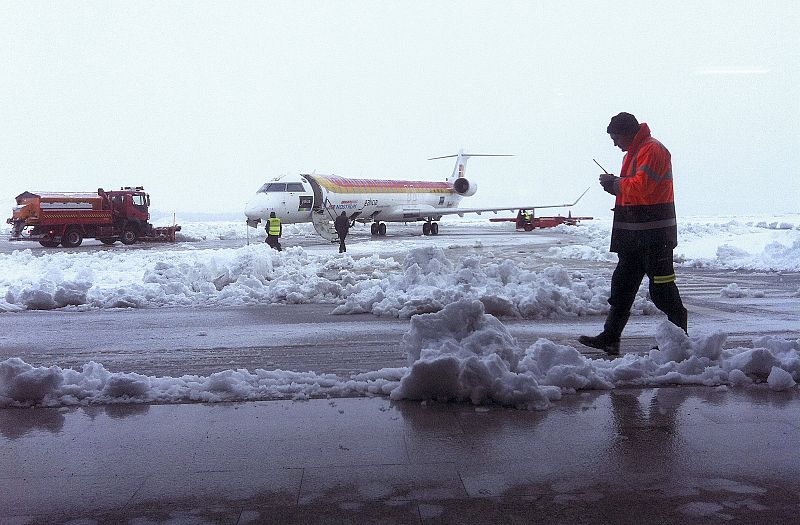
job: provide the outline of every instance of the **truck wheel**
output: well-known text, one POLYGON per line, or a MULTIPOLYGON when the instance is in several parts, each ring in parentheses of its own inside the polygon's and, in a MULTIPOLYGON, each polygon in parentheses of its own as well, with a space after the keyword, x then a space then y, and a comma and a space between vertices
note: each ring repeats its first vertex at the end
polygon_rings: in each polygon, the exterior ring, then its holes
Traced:
POLYGON ((125 229, 121 235, 120 240, 123 244, 130 245, 134 244, 138 239, 138 234, 136 230, 132 229, 125 229))
POLYGON ((58 246, 60 242, 54 241, 50 241, 40 240, 39 243, 41 246, 49 248, 54 248, 58 246))
POLYGON ((65 247, 70 248, 77 247, 81 245, 83 239, 83 235, 79 228, 72 228, 67 230, 65 234, 62 237, 61 244, 65 247))

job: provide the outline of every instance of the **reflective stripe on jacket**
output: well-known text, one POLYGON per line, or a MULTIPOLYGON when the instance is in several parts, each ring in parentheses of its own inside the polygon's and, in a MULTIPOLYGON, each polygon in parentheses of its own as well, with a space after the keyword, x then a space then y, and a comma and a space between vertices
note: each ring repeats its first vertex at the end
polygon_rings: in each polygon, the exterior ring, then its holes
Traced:
POLYGON ((268 235, 277 236, 281 236, 281 220, 276 217, 272 217, 268 219, 268 235))
POLYGON ((665 245, 674 248, 677 244, 677 226, 674 199, 671 159, 669 151, 658 141, 651 137, 648 124, 642 123, 638 132, 634 138, 623 161, 614 211, 614 218, 611 242, 611 251, 638 250, 644 245, 654 244, 665 245))

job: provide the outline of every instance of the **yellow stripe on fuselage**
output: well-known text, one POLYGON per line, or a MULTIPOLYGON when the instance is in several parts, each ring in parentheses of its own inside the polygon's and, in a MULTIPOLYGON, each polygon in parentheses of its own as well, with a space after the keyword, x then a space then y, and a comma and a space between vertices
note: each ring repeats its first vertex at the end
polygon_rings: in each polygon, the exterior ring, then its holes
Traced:
POLYGON ((413 193, 436 193, 453 194, 452 185, 446 182, 413 181, 393 180, 361 179, 350 179, 338 177, 315 176, 315 180, 328 191, 339 194, 354 194, 375 193, 390 194, 413 193))

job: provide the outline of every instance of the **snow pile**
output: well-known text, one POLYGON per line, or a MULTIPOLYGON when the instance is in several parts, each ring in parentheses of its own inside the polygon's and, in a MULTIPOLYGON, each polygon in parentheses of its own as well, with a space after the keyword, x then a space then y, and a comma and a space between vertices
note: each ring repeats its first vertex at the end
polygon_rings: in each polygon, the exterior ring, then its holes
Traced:
MULTIPOLYGON (((181 231, 176 233, 176 240, 180 242, 193 242, 213 240, 244 240, 248 239, 260 241, 264 240, 266 234, 263 224, 256 228, 251 228, 243 221, 179 222, 181 226, 181 231)), ((312 238, 317 236, 311 224, 287 224, 282 228, 285 236, 295 238, 312 238)), ((157 222, 153 219, 152 224, 163 224, 166 222, 157 222)))
POLYGON ((474 300, 447 306, 439 315, 423 315, 412 318, 410 332, 403 337, 403 344, 410 362, 410 368, 391 395, 391 399, 423 399, 471 401, 474 405, 492 401, 505 405, 526 407, 530 409, 544 409, 550 405, 550 401, 561 398, 561 390, 556 387, 541 386, 533 375, 517 372, 522 351, 502 324, 496 318, 484 314, 483 304, 474 300))
POLYGON ((410 331, 403 339, 410 361, 409 371, 391 395, 392 399, 425 399, 469 401, 476 404, 491 402, 505 405, 537 409, 546 408, 563 393, 586 389, 607 389, 623 386, 658 386, 684 384, 713 386, 727 384, 742 385, 767 381, 772 389, 779 390, 793 387, 800 374, 800 340, 788 341, 777 338, 760 338, 754 341, 754 348, 722 349, 727 336, 719 332, 706 336, 690 338, 680 329, 667 322, 661 324, 655 337, 660 348, 645 355, 628 354, 614 360, 592 359, 581 354, 575 348, 540 339, 523 352, 501 323, 483 312, 482 303, 464 301, 449 306, 438 314, 413 317, 410 331))
POLYGON ((765 297, 765 293, 762 290, 754 291, 746 289, 742 289, 737 283, 732 283, 724 287, 721 291, 721 296, 731 298, 753 297, 760 298, 765 297))
MULTIPOLYGON (((376 315, 408 318, 415 314, 437 312, 449 304, 466 299, 479 299, 492 315, 532 319, 604 314, 608 309, 607 299, 610 292, 610 285, 606 279, 576 271, 571 273, 559 266, 553 266, 539 272, 525 270, 508 260, 498 263, 476 256, 464 257, 453 263, 447 259, 442 249, 433 247, 413 249, 404 260, 402 273, 384 278, 359 282, 348 291, 344 304, 334 309, 333 314, 343 314, 371 312, 376 315)), ((637 298, 633 311, 639 314, 649 314, 657 311, 642 292, 637 298)))
POLYGON ((215 402, 283 399, 302 399, 331 396, 338 397, 385 394, 397 385, 401 370, 389 369, 346 380, 331 374, 256 369, 253 373, 243 369, 227 370, 207 376, 186 375, 179 377, 157 377, 131 373, 112 373, 98 363, 92 361, 84 365, 80 371, 56 367, 33 367, 17 357, 0 362, 0 407, 37 405, 48 406, 120 403, 187 402, 215 402))
MULTIPOLYGON (((709 217, 678 217, 678 230, 679 243, 674 252, 676 264, 685 266, 724 269, 743 269, 767 271, 800 271, 800 215, 766 218, 758 217, 740 217, 729 219, 709 217)), ((571 246, 549 248, 548 255, 553 257, 614 262, 617 256, 608 252, 611 233, 611 222, 606 220, 596 220, 589 223, 583 223, 578 228, 562 226, 557 230, 574 238, 575 242, 571 246)))
POLYGON ((763 248, 762 252, 754 254, 727 244, 720 246, 717 250, 716 260, 710 261, 703 259, 690 261, 691 266, 733 269, 742 269, 772 271, 800 271, 800 240, 796 240, 788 246, 778 242, 770 243, 763 248))
MULTIPOLYGON (((408 318, 415 314, 440 311, 445 305, 464 299, 479 299, 493 315, 523 318, 540 318, 603 314, 608 310, 607 299, 610 289, 607 279, 554 266, 539 272, 521 269, 511 261, 493 262, 491 257, 468 256, 451 262, 442 248, 430 247, 411 249, 401 266, 393 259, 376 255, 358 258, 311 254, 297 246, 276 252, 261 244, 233 249, 174 251, 165 259, 163 251, 115 251, 35 254, 29 249, 0 256, 0 263, 10 271, 0 278, 0 311, 53 309, 66 307, 89 308, 143 308, 169 306, 227 306, 276 303, 309 303, 338 304, 335 314, 370 313, 381 316, 408 318)), ((646 297, 646 288, 642 288, 633 307, 633 314, 650 314, 657 311, 646 297)))
POLYGON ((51 252, 35 255, 28 249, 0 256, 0 263, 10 271, 0 277, 0 310, 27 309, 50 309, 72 306, 95 308, 182 306, 226 306, 265 303, 341 303, 348 287, 360 280, 373 278, 400 269, 396 261, 375 255, 359 259, 311 256, 300 248, 290 248, 279 254, 260 244, 234 249, 198 250, 169 252, 168 258, 158 251, 114 251, 65 253, 51 252))
POLYGON ((613 360, 588 358, 574 348, 541 338, 524 351, 500 321, 486 313, 481 301, 465 300, 445 306, 439 313, 416 315, 402 341, 409 360, 409 367, 383 369, 346 378, 328 374, 274 370, 227 370, 207 376, 155 377, 132 373, 112 373, 96 362, 87 363, 81 370, 31 366, 17 357, 0 362, 0 407, 37 405, 50 406, 103 403, 183 402, 196 401, 208 402, 340 396, 387 395, 394 399, 467 401, 476 404, 493 403, 529 409, 545 409, 565 394, 587 389, 608 389, 626 386, 652 387, 669 385, 744 386, 764 382, 773 390, 793 389, 800 378, 800 341, 771 337, 755 338, 752 348, 723 349, 726 337, 722 332, 691 338, 667 321, 660 325, 655 337, 660 348, 645 355, 627 354, 613 360))

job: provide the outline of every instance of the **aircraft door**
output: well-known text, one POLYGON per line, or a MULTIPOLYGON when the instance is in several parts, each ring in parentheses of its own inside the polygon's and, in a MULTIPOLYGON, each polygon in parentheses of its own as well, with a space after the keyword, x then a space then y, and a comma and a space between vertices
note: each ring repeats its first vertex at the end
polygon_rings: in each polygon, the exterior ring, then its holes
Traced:
POLYGON ((309 175, 305 175, 304 178, 311 185, 313 192, 313 197, 312 210, 317 211, 323 209, 325 205, 325 196, 323 190, 317 182, 313 177, 309 175))

